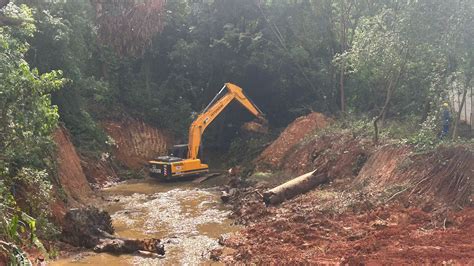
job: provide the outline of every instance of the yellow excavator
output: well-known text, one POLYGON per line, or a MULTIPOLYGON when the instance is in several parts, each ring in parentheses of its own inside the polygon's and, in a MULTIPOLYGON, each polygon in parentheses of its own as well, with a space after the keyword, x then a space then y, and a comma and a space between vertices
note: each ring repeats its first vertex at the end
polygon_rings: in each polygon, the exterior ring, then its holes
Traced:
POLYGON ((247 97, 239 86, 231 83, 226 83, 223 87, 204 110, 200 113, 198 117, 194 120, 189 129, 188 144, 174 145, 170 151, 168 156, 163 156, 159 157, 154 160, 149 161, 149 170, 150 176, 165 180, 184 177, 197 176, 208 172, 209 168, 207 164, 202 163, 198 156, 200 148, 201 140, 204 131, 212 122, 233 100, 237 100, 241 104, 251 113, 256 116, 258 121, 263 124, 267 123, 263 112, 247 97))

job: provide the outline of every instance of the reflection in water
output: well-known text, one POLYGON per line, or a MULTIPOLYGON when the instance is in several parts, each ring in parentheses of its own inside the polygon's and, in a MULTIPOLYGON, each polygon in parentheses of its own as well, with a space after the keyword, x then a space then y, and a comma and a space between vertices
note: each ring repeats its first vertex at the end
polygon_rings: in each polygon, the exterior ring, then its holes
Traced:
POLYGON ((231 225, 231 221, 227 217, 228 211, 221 206, 218 192, 211 189, 195 188, 192 183, 159 183, 152 181, 129 182, 104 190, 105 196, 118 201, 102 207, 111 213, 117 236, 132 238, 159 238, 165 240, 166 256, 162 258, 136 255, 127 255, 115 256, 107 254, 82 253, 72 258, 62 259, 52 263, 51 265, 169 265, 184 264, 193 265, 203 263, 209 263, 209 251, 218 246, 217 239, 220 235, 236 231, 237 227, 231 225))

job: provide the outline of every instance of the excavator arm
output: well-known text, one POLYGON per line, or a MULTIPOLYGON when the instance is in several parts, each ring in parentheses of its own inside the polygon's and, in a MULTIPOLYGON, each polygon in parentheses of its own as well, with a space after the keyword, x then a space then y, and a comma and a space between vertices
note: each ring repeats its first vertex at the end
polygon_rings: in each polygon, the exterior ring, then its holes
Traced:
POLYGON ((241 104, 251 113, 261 120, 266 121, 263 112, 248 98, 244 95, 242 88, 232 83, 226 83, 219 93, 215 97, 211 102, 192 123, 189 130, 188 155, 188 159, 197 159, 201 142, 202 135, 204 131, 212 122, 233 100, 237 100, 241 104))

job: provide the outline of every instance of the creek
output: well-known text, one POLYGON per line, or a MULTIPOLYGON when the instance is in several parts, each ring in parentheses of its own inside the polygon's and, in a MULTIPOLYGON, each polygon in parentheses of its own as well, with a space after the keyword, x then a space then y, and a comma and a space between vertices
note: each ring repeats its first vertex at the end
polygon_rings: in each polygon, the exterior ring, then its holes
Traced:
POLYGON ((102 196, 109 201, 100 207, 108 211, 112 217, 116 235, 128 238, 161 238, 165 243, 166 255, 162 257, 148 257, 140 255, 114 255, 105 253, 83 252, 67 258, 63 258, 53 262, 49 265, 59 266, 74 265, 171 265, 182 264, 192 265, 213 263, 209 258, 209 251, 219 246, 217 241, 219 236, 239 230, 238 226, 232 225, 232 220, 228 218, 230 210, 221 203, 219 190, 215 187, 203 187, 191 182, 160 183, 153 179, 136 181, 127 181, 101 191, 102 196))

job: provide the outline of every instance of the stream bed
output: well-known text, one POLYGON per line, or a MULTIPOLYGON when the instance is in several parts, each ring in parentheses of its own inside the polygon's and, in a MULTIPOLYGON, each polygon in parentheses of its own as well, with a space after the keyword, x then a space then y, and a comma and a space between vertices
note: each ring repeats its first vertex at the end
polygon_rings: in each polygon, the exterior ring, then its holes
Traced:
POLYGON ((49 264, 54 266, 73 265, 171 265, 182 264, 191 265, 211 263, 209 256, 209 251, 219 246, 217 240, 220 235, 237 231, 240 227, 232 225, 232 220, 228 219, 229 210, 221 203, 219 191, 215 188, 209 188, 197 187, 193 182, 160 183, 155 180, 130 181, 119 184, 101 191, 103 197, 110 201, 99 207, 108 211, 112 217, 117 236, 129 238, 161 238, 165 243, 166 255, 162 257, 149 257, 138 255, 113 255, 105 253, 83 252, 68 258, 60 259, 49 264))

